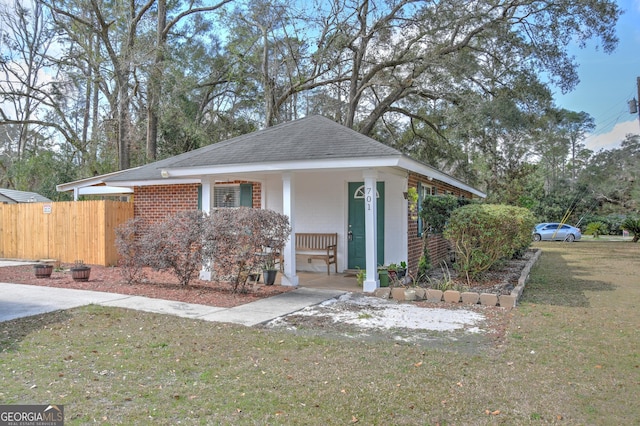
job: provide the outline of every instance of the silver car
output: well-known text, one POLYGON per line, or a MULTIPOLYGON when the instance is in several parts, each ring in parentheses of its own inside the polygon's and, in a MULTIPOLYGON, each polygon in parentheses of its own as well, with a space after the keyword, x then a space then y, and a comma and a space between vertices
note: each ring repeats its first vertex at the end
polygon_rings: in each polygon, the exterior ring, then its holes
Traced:
POLYGON ((578 228, 570 225, 557 223, 542 223, 537 225, 536 225, 532 232, 534 242, 535 241, 564 241, 571 242, 581 240, 581 230, 578 228))

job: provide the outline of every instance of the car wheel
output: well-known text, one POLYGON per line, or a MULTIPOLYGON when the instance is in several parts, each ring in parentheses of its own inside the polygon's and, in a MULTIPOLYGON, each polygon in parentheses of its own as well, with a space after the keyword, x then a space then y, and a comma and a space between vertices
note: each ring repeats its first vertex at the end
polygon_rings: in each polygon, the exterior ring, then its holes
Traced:
POLYGON ((575 240, 575 236, 573 234, 569 234, 566 238, 565 241, 568 242, 574 242, 575 240))
POLYGON ((533 238, 533 240, 537 242, 540 241, 541 241, 541 235, 539 234, 535 234, 533 238))

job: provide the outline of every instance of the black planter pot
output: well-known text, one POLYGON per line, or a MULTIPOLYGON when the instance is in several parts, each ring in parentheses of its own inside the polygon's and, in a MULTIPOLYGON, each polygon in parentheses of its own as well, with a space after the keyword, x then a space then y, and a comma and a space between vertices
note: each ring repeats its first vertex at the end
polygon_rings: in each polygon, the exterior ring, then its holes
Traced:
POLYGON ((89 279, 91 268, 86 266, 82 266, 84 267, 77 267, 71 268, 72 277, 74 281, 85 282, 89 280, 89 279))
POLYGON ((36 278, 50 278, 51 275, 53 270, 53 265, 39 264, 38 265, 34 265, 34 271, 36 278))
POLYGON ((273 285, 275 282, 276 276, 278 271, 276 270, 264 270, 263 273, 265 285, 273 285))

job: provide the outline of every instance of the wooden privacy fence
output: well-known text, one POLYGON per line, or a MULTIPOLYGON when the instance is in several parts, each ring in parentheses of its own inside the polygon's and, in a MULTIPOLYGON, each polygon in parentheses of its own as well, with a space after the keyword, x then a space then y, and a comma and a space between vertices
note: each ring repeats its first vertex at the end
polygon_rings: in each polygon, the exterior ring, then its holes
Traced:
POLYGON ((54 259, 67 263, 82 260, 87 264, 108 266, 117 264, 118 256, 115 243, 115 228, 133 217, 133 203, 115 201, 98 200, 94 201, 84 201, 14 204, 0 204, 0 258, 25 259, 31 260, 44 259, 54 259))

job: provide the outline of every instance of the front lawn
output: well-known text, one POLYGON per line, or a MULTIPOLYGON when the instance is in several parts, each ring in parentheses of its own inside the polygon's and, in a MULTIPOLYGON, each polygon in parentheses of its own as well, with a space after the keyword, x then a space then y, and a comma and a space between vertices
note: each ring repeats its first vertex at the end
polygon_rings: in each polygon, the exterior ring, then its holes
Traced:
POLYGON ((640 281, 635 274, 640 268, 640 245, 626 242, 581 242, 577 243, 538 243, 544 252, 534 269, 521 304, 514 311, 505 337, 494 346, 477 351, 457 350, 474 342, 454 341, 450 348, 408 345, 391 340, 351 340, 241 327, 112 308, 94 306, 23 319, 0 324, 0 402, 4 404, 31 403, 65 405, 66 424, 328 424, 467 424, 634 424, 640 417, 640 408, 633 402, 640 391, 640 352, 637 335, 640 322, 640 281))

